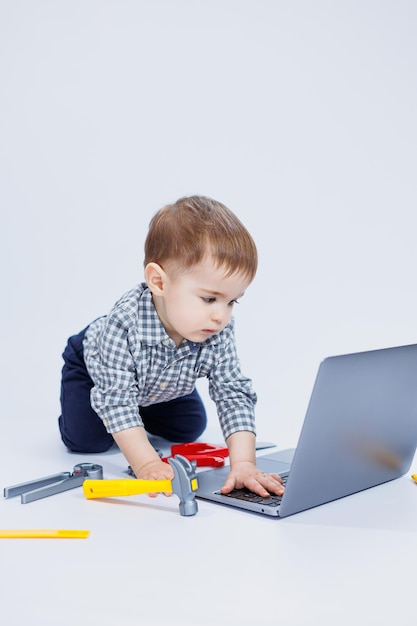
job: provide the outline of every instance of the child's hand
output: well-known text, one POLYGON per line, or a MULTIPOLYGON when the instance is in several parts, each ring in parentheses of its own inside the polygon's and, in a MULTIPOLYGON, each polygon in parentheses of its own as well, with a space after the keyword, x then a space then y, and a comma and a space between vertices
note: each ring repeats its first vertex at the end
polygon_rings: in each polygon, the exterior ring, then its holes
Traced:
MULTIPOLYGON (((139 470, 135 471, 136 478, 146 480, 163 480, 167 479, 172 480, 174 477, 174 473, 172 467, 168 464, 160 460, 154 460, 142 466, 139 470)), ((149 496, 151 497, 155 497, 159 494, 155 493, 150 493, 149 496)), ((171 492, 167 492, 163 495, 170 496, 173 494, 171 492)))
POLYGON ((282 495, 284 491, 281 477, 277 474, 273 473, 267 474, 263 472, 252 463, 246 461, 242 461, 234 464, 220 492, 224 494, 230 493, 234 489, 239 489, 245 487, 251 491, 263 497, 267 497, 272 493, 278 495, 282 495))

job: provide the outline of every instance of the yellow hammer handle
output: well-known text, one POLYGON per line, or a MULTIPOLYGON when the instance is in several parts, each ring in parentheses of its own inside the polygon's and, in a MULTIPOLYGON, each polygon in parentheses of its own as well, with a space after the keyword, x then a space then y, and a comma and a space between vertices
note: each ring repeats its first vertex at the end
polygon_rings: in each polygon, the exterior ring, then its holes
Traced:
POLYGON ((158 480, 130 479, 117 479, 113 480, 101 479, 96 480, 92 479, 86 479, 83 484, 83 489, 86 499, 136 495, 149 493, 168 492, 172 492, 172 481, 168 479, 158 480))
POLYGON ((417 483, 417 474, 413 474, 412 476, 411 474, 411 478, 413 479, 413 481, 417 483))

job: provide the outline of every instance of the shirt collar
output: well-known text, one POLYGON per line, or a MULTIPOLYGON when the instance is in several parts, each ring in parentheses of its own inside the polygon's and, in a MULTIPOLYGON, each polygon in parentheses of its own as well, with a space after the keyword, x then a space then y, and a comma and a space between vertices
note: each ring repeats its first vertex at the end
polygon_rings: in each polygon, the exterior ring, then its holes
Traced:
POLYGON ((152 294, 146 284, 147 283, 142 283, 143 290, 139 299, 138 306, 138 312, 139 324, 138 333, 141 341, 142 341, 148 345, 154 345, 171 340, 159 318, 152 300, 152 294))

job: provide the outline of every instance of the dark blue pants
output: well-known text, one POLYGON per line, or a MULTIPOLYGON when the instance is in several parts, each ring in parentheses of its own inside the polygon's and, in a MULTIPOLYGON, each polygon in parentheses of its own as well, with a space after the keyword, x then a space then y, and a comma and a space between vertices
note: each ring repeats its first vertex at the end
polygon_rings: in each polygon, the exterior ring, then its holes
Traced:
MULTIPOLYGON (((62 369, 61 388, 61 415, 58 420, 61 437, 65 445, 73 452, 92 453, 103 452, 109 449, 114 442, 112 435, 107 432, 102 421, 90 405, 90 391, 94 384, 87 371, 83 356, 83 341, 86 329, 80 333, 70 337, 63 354, 64 364, 62 369)), ((164 438, 173 442, 190 442, 198 438, 205 429, 207 421, 205 408, 196 389, 191 394, 166 402, 159 403, 144 407, 139 407, 139 412, 147 432, 164 438)))

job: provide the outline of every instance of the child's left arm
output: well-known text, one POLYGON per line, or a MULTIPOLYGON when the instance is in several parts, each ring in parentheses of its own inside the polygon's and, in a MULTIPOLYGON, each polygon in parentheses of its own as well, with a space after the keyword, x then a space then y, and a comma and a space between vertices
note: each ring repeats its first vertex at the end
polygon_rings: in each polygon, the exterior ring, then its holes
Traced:
POLYGON ((280 476, 274 473, 268 474, 263 473, 256 465, 256 447, 255 436, 252 432, 246 431, 240 431, 234 433, 228 437, 226 442, 229 450, 230 466, 230 472, 221 490, 224 494, 229 493, 234 489, 245 487, 263 497, 267 497, 272 493, 279 495, 283 495, 284 489, 280 476))

